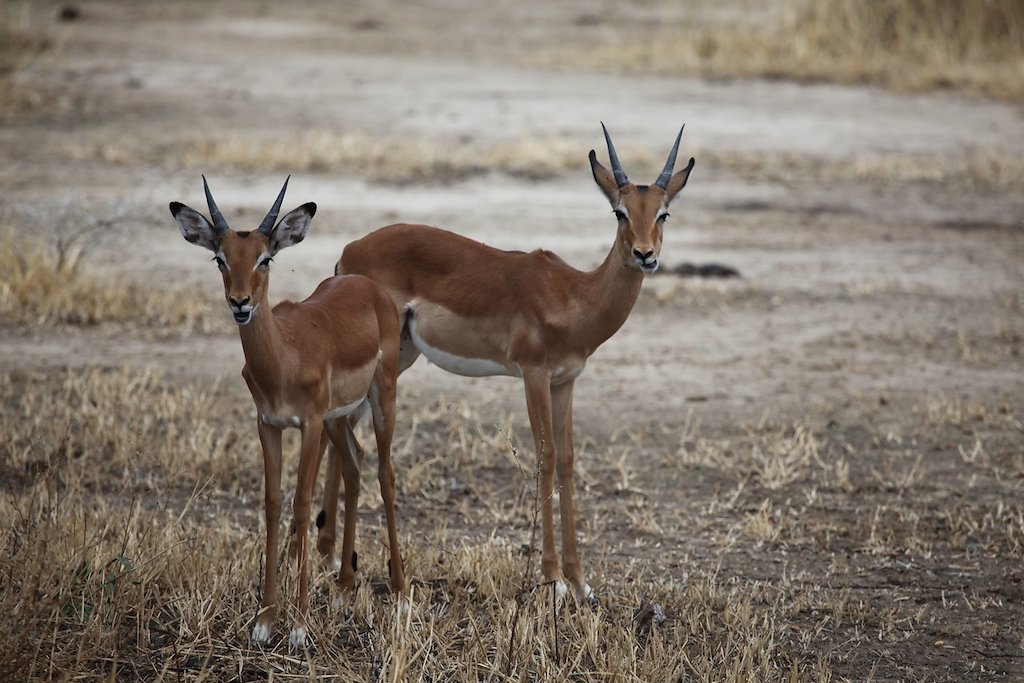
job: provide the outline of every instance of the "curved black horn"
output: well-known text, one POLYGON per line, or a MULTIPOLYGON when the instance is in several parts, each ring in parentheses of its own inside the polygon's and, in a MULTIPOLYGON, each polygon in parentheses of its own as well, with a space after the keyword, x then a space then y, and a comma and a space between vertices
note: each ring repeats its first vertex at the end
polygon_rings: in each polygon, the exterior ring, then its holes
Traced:
POLYGON ((617 187, 621 188, 630 183, 617 156, 615 149, 605 125, 601 123, 608 149, 609 157, 617 187))
POLYGON ((283 201, 290 177, 290 174, 286 179, 282 188, 274 204, 259 226, 259 231, 269 236, 275 225, 283 201))
POLYGON ((215 232, 219 235, 230 229, 227 223, 215 202, 206 180, 205 175, 203 175, 204 188, 215 232))
POLYGON ((686 124, 683 124, 671 150, 664 168, 660 175, 654 184, 665 190, 672 174, 675 165, 679 144, 686 124))

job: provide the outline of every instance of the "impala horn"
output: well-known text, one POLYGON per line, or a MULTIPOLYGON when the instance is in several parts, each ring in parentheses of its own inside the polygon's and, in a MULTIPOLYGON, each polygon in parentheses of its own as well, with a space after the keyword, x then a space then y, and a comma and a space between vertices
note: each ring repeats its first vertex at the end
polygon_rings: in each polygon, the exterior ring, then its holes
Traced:
POLYGON ((286 179, 282 188, 274 204, 259 226, 259 231, 268 237, 275 226, 286 191, 290 177, 290 174, 286 179))
POLYGON ((204 188, 211 217, 216 234, 220 235, 229 230, 229 227, 213 198, 212 194, 208 186, 205 175, 203 175, 204 188))
POLYGON ((673 172, 676 161, 678 149, 685 125, 685 123, 681 128, 679 133, 671 150, 664 168, 660 175, 654 184, 665 190, 673 172))
POLYGON ((618 188, 621 188, 630 183, 622 167, 615 150, 613 143, 603 122, 601 123, 608 149, 609 157, 614 177, 618 188))

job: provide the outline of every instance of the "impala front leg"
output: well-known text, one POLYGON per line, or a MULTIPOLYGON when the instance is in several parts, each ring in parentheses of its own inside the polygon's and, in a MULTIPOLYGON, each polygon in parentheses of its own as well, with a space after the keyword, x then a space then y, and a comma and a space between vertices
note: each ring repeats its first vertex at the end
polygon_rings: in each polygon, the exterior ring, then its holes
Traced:
POLYGON ((281 429, 265 424, 258 417, 258 432, 264 456, 266 537, 265 558, 265 571, 262 602, 251 637, 254 642, 265 643, 269 641, 276 615, 277 603, 278 567, 277 556, 281 498, 280 484, 281 478, 281 429))
POLYGON ((564 593, 565 589, 554 540, 553 511, 553 486, 555 463, 555 447, 552 420, 550 374, 543 369, 524 370, 523 375, 526 391, 526 399, 528 414, 535 442, 540 478, 538 495, 542 514, 542 574, 546 582, 557 582, 559 593, 564 593))
POLYGON ((559 482, 563 561, 562 565, 564 576, 572 585, 577 598, 593 604, 596 599, 590 586, 585 582, 582 568, 578 558, 576 540, 574 496, 574 466, 572 404, 574 382, 570 381, 552 388, 552 416, 555 436, 556 456, 556 468, 559 482))
POLYGON ((332 445, 331 452, 337 458, 341 473, 344 479, 344 515, 342 548, 339 560, 340 565, 336 579, 337 586, 344 592, 354 589, 357 566, 356 554, 354 550, 359 492, 359 472, 356 440, 350 423, 346 417, 324 423, 332 445))
POLYGON ((295 496, 293 502, 293 518, 290 543, 290 555, 298 560, 298 589, 297 610, 292 631, 289 640, 291 647, 304 647, 306 642, 306 619, 308 612, 308 592, 309 574, 307 564, 307 543, 312 497, 319 462, 321 437, 323 430, 323 415, 318 415, 305 421, 301 428, 302 434, 295 496))

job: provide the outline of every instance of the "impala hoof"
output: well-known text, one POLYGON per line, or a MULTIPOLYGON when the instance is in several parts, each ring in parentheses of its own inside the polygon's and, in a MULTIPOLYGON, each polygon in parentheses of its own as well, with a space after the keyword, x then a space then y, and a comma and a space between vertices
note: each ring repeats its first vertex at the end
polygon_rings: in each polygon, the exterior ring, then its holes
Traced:
POLYGON ((592 607, 596 607, 600 604, 598 598, 589 584, 584 583, 582 587, 575 590, 576 597, 579 602, 584 603, 592 607))
POLYGON ((289 637, 289 644, 291 648, 300 649, 306 647, 307 639, 307 633, 305 628, 301 626, 295 626, 292 630, 289 637))
POLYGON ((260 623, 257 623, 254 627, 251 634, 251 639, 254 643, 265 644, 269 642, 271 634, 271 630, 269 625, 260 623))
POLYGON ((336 613, 343 609, 346 605, 348 601, 345 595, 335 595, 331 597, 331 602, 330 604, 332 612, 336 613))

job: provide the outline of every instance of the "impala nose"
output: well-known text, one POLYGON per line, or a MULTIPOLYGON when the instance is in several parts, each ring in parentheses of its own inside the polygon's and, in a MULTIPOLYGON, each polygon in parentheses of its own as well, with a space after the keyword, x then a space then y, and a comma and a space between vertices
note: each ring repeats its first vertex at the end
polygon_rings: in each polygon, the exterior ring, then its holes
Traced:
POLYGON ((638 267, 645 273, 652 273, 657 270, 659 264, 658 260, 654 255, 654 250, 643 251, 635 248, 632 251, 638 267))
POLYGON ((251 305, 251 296, 246 296, 240 299, 230 296, 228 298, 229 308, 236 323, 244 325, 250 322, 255 307, 251 305))

